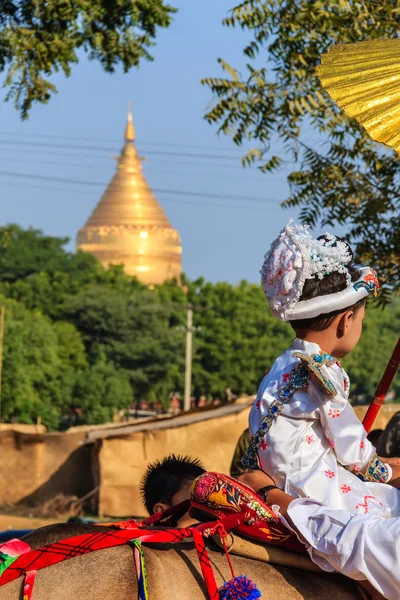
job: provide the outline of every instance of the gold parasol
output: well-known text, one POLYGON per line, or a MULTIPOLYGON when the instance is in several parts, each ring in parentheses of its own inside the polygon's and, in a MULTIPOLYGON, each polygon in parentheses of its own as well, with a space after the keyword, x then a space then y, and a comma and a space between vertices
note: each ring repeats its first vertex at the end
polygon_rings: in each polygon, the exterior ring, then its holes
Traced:
MULTIPOLYGON (((335 46, 321 57, 321 65, 316 69, 322 85, 341 109, 363 126, 372 139, 392 147, 400 155, 400 39, 380 40, 335 46)), ((383 403, 400 363, 400 338, 399 340, 363 421, 364 428, 369 432, 383 403)))
POLYGON ((321 56, 321 64, 317 69, 317 73, 324 88, 341 109, 363 126, 372 139, 385 144, 393 148, 400 154, 400 39, 382 39, 378 40, 334 46, 325 54, 321 56))

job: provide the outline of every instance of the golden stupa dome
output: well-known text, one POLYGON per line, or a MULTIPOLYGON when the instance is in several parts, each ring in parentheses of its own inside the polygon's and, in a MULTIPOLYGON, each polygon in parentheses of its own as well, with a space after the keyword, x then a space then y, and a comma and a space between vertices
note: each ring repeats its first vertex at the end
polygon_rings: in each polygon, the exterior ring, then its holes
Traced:
POLYGON ((127 274, 137 276, 144 284, 156 284, 180 275, 182 270, 181 263, 182 248, 179 234, 171 225, 164 211, 153 194, 142 172, 142 160, 138 155, 134 144, 135 132, 130 111, 125 133, 125 144, 118 159, 117 171, 85 225, 77 234, 77 249, 95 254, 105 267, 111 264, 123 264, 127 274))

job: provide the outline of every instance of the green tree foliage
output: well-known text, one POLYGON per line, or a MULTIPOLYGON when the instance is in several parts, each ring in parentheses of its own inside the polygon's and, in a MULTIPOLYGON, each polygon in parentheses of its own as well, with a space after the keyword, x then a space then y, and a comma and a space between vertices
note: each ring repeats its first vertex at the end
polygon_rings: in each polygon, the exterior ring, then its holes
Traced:
MULTIPOLYGON (((236 394, 245 393, 254 394, 265 373, 279 354, 290 345, 294 333, 289 326, 272 317, 260 286, 243 281, 238 286, 225 283, 212 284, 201 278, 190 282, 184 275, 181 282, 168 282, 150 289, 124 273, 121 267, 115 267, 106 272, 93 256, 70 254, 63 249, 65 241, 47 237, 38 231, 12 231, 9 246, 0 255, 0 304, 6 307, 3 367, 2 415, 5 420, 33 422, 40 416, 43 423, 54 430, 65 425, 65 419, 75 407, 82 409, 82 423, 98 423, 111 420, 116 413, 136 400, 160 401, 167 407, 171 392, 183 392, 184 382, 186 308, 190 303, 194 309, 193 362, 193 394, 225 399, 228 386, 236 394)), ((371 397, 394 347, 400 326, 400 304, 398 298, 384 310, 369 305, 360 346, 344 361, 352 382, 352 394, 358 399, 371 397)), ((394 388, 398 397, 400 386, 398 382, 394 388)))
POLYGON ((43 235, 40 231, 34 229, 22 230, 18 225, 8 225, 6 229, 8 236, 6 250, 0 253, 0 282, 11 282, 25 278, 45 271, 50 275, 57 271, 61 271, 66 268, 69 260, 74 260, 73 255, 68 255, 64 250, 63 246, 67 243, 67 239, 51 237, 43 235))
POLYGON ((74 400, 74 404, 82 410, 83 417, 85 422, 93 424, 99 424, 111 421, 118 410, 125 409, 131 404, 133 398, 132 389, 130 384, 128 375, 116 369, 114 362, 107 362, 103 355, 90 368, 79 372, 76 377, 73 389, 72 396, 74 400))
POLYGON ((38 311, 29 311, 20 303, 0 297, 0 303, 5 306, 5 321, 2 387, 2 418, 7 421, 34 423, 39 416, 43 423, 51 429, 58 429, 63 417, 73 407, 80 407, 83 411, 83 422, 97 423, 111 420, 116 412, 130 405, 133 396, 128 376, 117 368, 114 363, 108 363, 102 355, 92 364, 88 363, 84 345, 80 334, 72 323, 57 321, 53 322, 38 311))
MULTIPOLYGON (((5 321, 2 382, 2 419, 32 423, 40 416, 42 421, 51 428, 57 428, 64 408, 70 399, 74 370, 86 365, 84 347, 78 333, 72 325, 63 322, 62 326, 53 325, 49 319, 37 311, 30 312, 21 304, 8 299, 5 303, 5 321)), ((1 299, 2 305, 5 299, 1 299)))
POLYGON ((64 318, 73 323, 80 332, 86 347, 88 358, 91 363, 98 360, 99 356, 104 356, 127 374, 137 397, 151 397, 155 387, 162 398, 167 398, 170 391, 169 371, 178 365, 182 369, 182 359, 184 355, 184 348, 175 329, 170 327, 170 317, 171 309, 162 305, 156 293, 150 290, 142 290, 135 293, 122 293, 104 286, 92 286, 66 301, 64 307, 64 318))
POLYGON ((359 257, 378 266, 386 295, 400 284, 400 193, 399 162, 395 155, 370 139, 363 129, 345 116, 323 90, 315 72, 321 56, 331 45, 399 36, 400 10, 397 0, 332 0, 328 2, 304 0, 245 0, 238 5, 224 21, 226 27, 244 29, 252 38, 244 50, 248 62, 245 73, 241 74, 221 58, 219 61, 227 77, 203 79, 203 83, 213 91, 215 100, 206 117, 209 122, 218 124, 220 132, 232 136, 237 146, 248 140, 255 145, 243 159, 244 166, 256 163, 263 172, 272 172, 290 160, 297 164, 288 177, 291 193, 284 206, 301 206, 301 219, 314 226, 317 222, 345 224, 359 257))
POLYGON ((69 77, 73 63, 78 63, 78 53, 83 50, 90 59, 98 61, 107 72, 113 72, 120 63, 126 73, 132 66, 138 66, 141 59, 153 60, 149 51, 154 44, 158 27, 169 27, 175 9, 161 0, 119 0, 106 2, 102 0, 59 0, 53 3, 42 0, 3 0, 0 4, 0 71, 8 70, 4 84, 10 88, 6 99, 12 98, 22 117, 26 118, 34 102, 46 103, 57 90, 48 77, 61 70, 69 77))

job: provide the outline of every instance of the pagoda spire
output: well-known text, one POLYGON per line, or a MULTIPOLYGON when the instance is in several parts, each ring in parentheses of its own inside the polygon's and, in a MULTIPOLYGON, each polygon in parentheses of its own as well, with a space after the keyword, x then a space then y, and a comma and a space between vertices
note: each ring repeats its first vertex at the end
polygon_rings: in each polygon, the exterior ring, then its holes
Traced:
POLYGON ((132 103, 133 102, 129 101, 128 106, 128 118, 124 136, 126 141, 130 142, 134 141, 136 137, 132 116, 132 103))

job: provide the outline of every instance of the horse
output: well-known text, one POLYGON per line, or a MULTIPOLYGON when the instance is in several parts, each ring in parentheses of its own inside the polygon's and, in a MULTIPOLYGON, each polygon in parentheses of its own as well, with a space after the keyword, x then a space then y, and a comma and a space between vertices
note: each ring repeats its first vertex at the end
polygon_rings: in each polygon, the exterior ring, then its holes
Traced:
MULTIPOLYGON (((64 561, 38 571, 32 595, 33 600, 125 600, 138 597, 138 585, 132 547, 124 545, 94 552, 64 561)), ((238 556, 230 556, 235 575, 245 575, 254 581, 261 593, 264 600, 279 598, 287 600, 319 600, 324 597, 333 600, 360 600, 360 595, 354 582, 340 575, 307 571, 296 568, 276 565, 238 556)), ((161 600, 167 598, 178 600, 203 600, 209 597, 201 572, 197 553, 191 541, 177 544, 143 546, 150 600, 161 600)), ((80 534, 108 530, 104 527, 76 524, 58 524, 41 528, 23 538, 33 549, 80 534)), ((231 578, 231 574, 226 555, 208 539, 207 547, 218 587, 231 578)), ((0 587, 0 600, 20 600, 22 596, 22 577, 0 587)))

